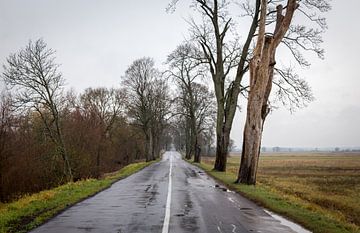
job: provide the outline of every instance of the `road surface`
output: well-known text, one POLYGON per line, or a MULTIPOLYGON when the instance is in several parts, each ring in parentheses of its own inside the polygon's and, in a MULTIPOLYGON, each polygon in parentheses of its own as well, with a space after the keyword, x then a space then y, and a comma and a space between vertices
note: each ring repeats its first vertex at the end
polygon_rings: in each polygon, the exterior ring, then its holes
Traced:
POLYGON ((76 233, 80 232, 123 233, 141 232, 146 233, 180 233, 185 232, 198 233, 243 233, 264 232, 269 233, 296 232, 284 225, 278 220, 253 203, 244 198, 217 185, 215 181, 198 168, 182 160, 178 152, 166 152, 161 162, 153 164, 139 172, 127 178, 114 183, 110 188, 96 195, 73 206, 31 232, 36 233, 44 232, 49 233, 76 233))

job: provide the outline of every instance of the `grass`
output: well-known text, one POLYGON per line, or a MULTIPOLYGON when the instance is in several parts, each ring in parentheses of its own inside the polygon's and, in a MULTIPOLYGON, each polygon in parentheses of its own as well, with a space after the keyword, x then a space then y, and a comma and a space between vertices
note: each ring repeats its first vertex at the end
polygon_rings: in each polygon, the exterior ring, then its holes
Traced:
POLYGON ((259 163, 259 169, 257 179, 257 186, 251 186, 234 184, 238 172, 240 157, 231 157, 228 159, 227 172, 216 172, 212 170, 214 158, 203 158, 203 164, 197 164, 211 175, 231 188, 239 192, 248 198, 273 211, 289 218, 310 230, 316 233, 360 232, 360 154, 322 154, 318 153, 306 154, 295 154, 266 154, 261 156, 259 163))
POLYGON ((38 193, 22 197, 18 200, 11 203, 3 204, 0 203, 0 233, 26 232, 38 226, 55 215, 68 207, 109 187, 115 182, 132 174, 140 170, 154 162, 140 162, 131 164, 114 173, 108 175, 101 179, 88 179, 69 183, 50 190, 46 190, 38 193))

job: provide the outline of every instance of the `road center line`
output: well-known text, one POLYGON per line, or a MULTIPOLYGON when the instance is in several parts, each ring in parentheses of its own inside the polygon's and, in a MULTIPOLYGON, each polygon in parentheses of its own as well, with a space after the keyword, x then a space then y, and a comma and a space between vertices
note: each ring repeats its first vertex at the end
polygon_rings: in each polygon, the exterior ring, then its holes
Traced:
POLYGON ((170 160, 169 176, 168 191, 167 196, 166 209, 164 221, 162 231, 162 233, 168 233, 169 231, 170 213, 171 202, 172 184, 172 152, 170 155, 169 161, 170 160))

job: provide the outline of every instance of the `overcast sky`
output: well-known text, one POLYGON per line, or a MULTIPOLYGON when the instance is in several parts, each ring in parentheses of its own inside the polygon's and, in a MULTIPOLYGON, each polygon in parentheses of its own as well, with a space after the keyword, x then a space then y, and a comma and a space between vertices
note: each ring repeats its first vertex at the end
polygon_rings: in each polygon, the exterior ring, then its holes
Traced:
MULTIPOLYGON (((35 40, 41 37, 47 42, 49 46, 57 51, 57 62, 61 64, 61 70, 67 81, 67 86, 79 91, 89 87, 110 86, 118 86, 122 75, 133 60, 145 56, 154 57, 158 66, 162 65, 168 55, 187 35, 188 25, 183 21, 193 12, 187 7, 186 0, 182 1, 175 13, 169 14, 164 11, 170 0, 100 0, 0 0, 0 63, 3 64, 7 56, 25 46, 29 39, 35 40)), ((360 146, 360 76, 359 72, 360 64, 359 54, 360 50, 360 17, 355 10, 360 9, 360 0, 339 1, 341 0, 332 0, 333 10, 327 14, 329 28, 324 36, 325 60, 320 60, 310 56, 311 68, 299 72, 311 84, 316 100, 307 107, 292 114, 284 109, 276 110, 269 116, 265 125, 263 140, 263 146, 306 147, 352 146, 360 146)), ((235 119, 232 136, 238 146, 241 144, 244 112, 239 112, 235 119)))

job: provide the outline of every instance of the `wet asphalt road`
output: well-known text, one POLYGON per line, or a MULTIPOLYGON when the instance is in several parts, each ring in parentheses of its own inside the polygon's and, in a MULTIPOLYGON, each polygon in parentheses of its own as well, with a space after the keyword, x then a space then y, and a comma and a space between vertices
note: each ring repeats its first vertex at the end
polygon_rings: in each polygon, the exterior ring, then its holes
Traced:
POLYGON ((92 197, 73 206, 31 232, 36 233, 44 232, 59 233, 87 232, 116 233, 132 232, 155 233, 180 233, 184 232, 199 233, 228 233, 264 232, 271 233, 294 232, 288 227, 281 224, 262 209, 246 199, 235 193, 227 191, 215 186, 216 182, 210 178, 200 169, 187 163, 180 158, 180 154, 176 152, 166 152, 161 162, 154 164, 127 178, 117 182, 110 188, 92 197), (169 182, 171 186, 171 193, 169 193, 169 182), (169 218, 164 218, 166 212, 169 218))

